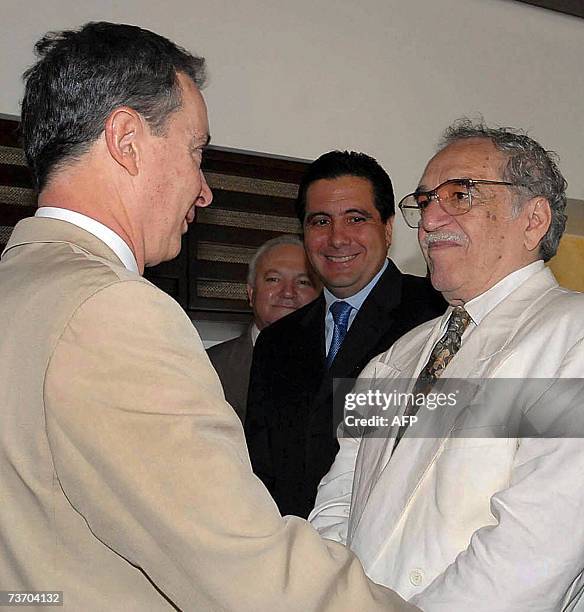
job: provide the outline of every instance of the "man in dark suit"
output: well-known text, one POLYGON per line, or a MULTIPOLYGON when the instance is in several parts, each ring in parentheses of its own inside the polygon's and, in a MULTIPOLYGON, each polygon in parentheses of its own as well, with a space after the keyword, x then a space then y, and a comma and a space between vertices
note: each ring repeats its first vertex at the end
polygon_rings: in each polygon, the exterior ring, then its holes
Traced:
POLYGON ((391 179, 374 159, 362 153, 333 151, 323 155, 309 167, 300 185, 296 208, 304 229, 305 248, 310 262, 326 287, 320 298, 279 321, 263 332, 255 347, 250 380, 246 434, 254 471, 264 482, 283 513, 306 517, 312 508, 320 479, 329 469, 338 449, 335 433, 339 418, 333 414, 333 379, 355 378, 367 363, 410 329, 442 313, 446 306, 439 294, 435 293, 427 279, 402 274, 386 256, 391 240, 394 217, 394 197, 391 179))
POLYGON ((247 291, 249 302, 253 312, 253 320, 244 333, 237 337, 213 346, 207 350, 210 359, 220 378, 226 398, 244 423, 245 418, 248 388, 253 348, 260 331, 272 323, 315 299, 321 290, 321 284, 308 262, 302 242, 298 236, 290 235, 282 235, 267 241, 255 252, 249 264, 247 282, 247 291))

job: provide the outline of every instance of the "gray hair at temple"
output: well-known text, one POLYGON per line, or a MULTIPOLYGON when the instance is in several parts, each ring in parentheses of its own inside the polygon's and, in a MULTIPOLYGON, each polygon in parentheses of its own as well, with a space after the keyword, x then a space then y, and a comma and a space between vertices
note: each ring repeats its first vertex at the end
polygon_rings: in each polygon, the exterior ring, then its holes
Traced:
POLYGON ((117 107, 128 106, 142 115, 155 135, 164 135, 170 116, 182 106, 182 95, 177 74, 184 73, 200 90, 205 82, 205 59, 194 55, 158 34, 132 25, 103 22, 90 22, 78 29, 48 33, 36 43, 35 48, 39 61, 24 73, 25 89, 22 103, 21 130, 25 155, 39 192, 44 188, 52 175, 68 162, 77 160, 85 154, 102 133, 108 116, 117 107))
POLYGON ((518 214, 527 199, 539 196, 547 198, 551 209, 551 220, 550 227, 540 243, 540 253, 544 261, 548 261, 556 254, 560 239, 564 231, 566 222, 566 191, 567 183, 557 166, 557 155, 552 151, 547 151, 538 143, 520 130, 508 127, 490 128, 481 120, 474 122, 466 117, 454 122, 445 132, 439 146, 439 150, 457 141, 473 138, 485 138, 491 140, 496 148, 508 157, 508 161, 501 179, 517 184, 516 190, 519 196, 513 205, 513 213, 518 214))
POLYGON ((272 249, 280 245, 296 245, 305 248, 302 241, 297 235, 281 235, 267 241, 258 248, 252 257, 249 263, 247 279, 247 284, 254 288, 255 282, 257 264, 261 256, 272 249))

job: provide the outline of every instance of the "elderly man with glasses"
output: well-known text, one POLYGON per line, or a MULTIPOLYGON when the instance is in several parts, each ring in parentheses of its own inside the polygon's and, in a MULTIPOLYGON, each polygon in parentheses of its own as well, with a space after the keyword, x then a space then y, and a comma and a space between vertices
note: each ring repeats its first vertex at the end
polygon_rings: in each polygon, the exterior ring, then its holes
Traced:
MULTIPOLYGON (((584 295, 561 289, 545 264, 555 253, 565 225, 566 183, 550 154, 532 139, 511 129, 493 129, 464 119, 447 130, 440 150, 429 162, 417 189, 398 204, 408 225, 416 230, 434 285, 451 304, 444 316, 413 329, 365 368, 355 390, 368 389, 360 398, 386 400, 375 420, 346 417, 339 437, 340 451, 330 472, 324 478, 310 519, 324 536, 343 542, 359 555, 369 576, 395 590, 427 612, 518 612, 580 609, 584 582, 584 525, 581 520, 584 498, 580 482, 584 467, 584 443, 569 417, 580 412, 584 350, 584 295), (368 426, 365 434, 354 425, 368 426)), ((349 399, 365 413, 354 392, 349 399)))

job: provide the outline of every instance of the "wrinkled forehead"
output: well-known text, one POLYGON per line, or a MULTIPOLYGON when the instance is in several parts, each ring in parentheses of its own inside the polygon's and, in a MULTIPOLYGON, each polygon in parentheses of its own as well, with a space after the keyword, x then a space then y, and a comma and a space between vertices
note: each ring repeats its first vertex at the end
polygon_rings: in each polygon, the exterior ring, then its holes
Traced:
POLYGON ((450 144, 441 150, 428 162, 418 186, 418 190, 430 190, 445 181, 456 178, 465 178, 495 180, 501 180, 507 163, 507 156, 496 148, 491 140, 483 138, 473 138, 456 141, 450 144))

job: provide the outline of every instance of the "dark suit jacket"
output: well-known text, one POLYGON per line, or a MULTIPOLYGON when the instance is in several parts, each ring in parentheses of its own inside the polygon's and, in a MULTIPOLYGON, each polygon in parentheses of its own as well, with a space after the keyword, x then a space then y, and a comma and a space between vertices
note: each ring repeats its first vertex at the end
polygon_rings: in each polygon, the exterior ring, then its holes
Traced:
POLYGON ((221 380, 226 400, 232 406, 243 423, 245 419, 249 380, 253 349, 250 325, 244 334, 240 336, 209 348, 207 352, 210 359, 221 380))
MULTIPOLYGON (((274 498, 282 514, 292 514, 307 517, 314 504, 317 486, 332 464, 337 451, 336 430, 343 411, 333 410, 333 378, 356 378, 365 365, 375 356, 389 348, 399 337, 418 325, 443 313, 446 305, 441 296, 432 289, 428 279, 402 274, 390 260, 388 267, 361 307, 330 369, 325 369, 325 300, 323 295, 304 307, 276 322, 262 332, 255 345, 251 372, 245 428, 249 451, 255 473, 261 478, 274 498)), ((340 389, 350 391, 350 383, 345 382, 340 389)))

